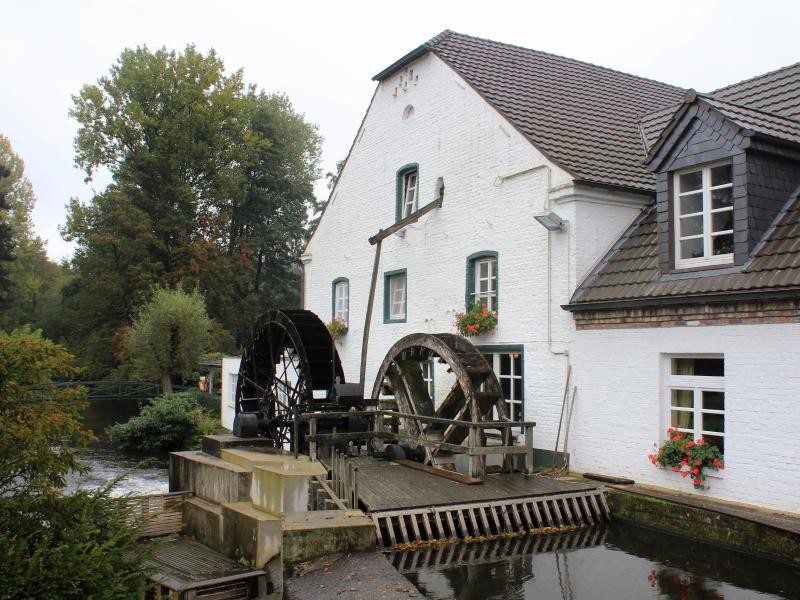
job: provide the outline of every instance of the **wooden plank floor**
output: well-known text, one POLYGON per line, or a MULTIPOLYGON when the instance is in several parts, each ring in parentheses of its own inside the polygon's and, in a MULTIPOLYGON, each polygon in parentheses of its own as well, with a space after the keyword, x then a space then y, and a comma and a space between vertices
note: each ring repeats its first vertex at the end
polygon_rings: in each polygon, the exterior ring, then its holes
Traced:
POLYGON ((392 462, 364 457, 353 459, 358 467, 358 496, 368 512, 445 505, 538 496, 596 489, 598 485, 585 481, 556 480, 548 477, 534 476, 527 478, 521 473, 487 475, 482 485, 467 485, 423 472, 410 469, 392 462))

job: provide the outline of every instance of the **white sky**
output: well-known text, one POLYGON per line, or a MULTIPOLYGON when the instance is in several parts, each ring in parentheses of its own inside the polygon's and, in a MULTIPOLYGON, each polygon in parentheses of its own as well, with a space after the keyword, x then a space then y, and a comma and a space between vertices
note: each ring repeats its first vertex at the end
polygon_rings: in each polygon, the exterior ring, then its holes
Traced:
MULTIPOLYGON (((65 221, 64 205, 72 195, 88 201, 93 191, 83 183, 83 173, 74 168, 72 142, 77 124, 68 117, 72 95, 107 72, 124 48, 142 45, 180 50, 191 42, 204 52, 213 46, 230 71, 243 67, 246 80, 268 91, 286 92, 297 110, 318 125, 324 138, 323 173, 345 156, 375 87, 370 77, 444 29, 524 46, 587 61, 673 84, 706 91, 800 61, 797 39, 800 2, 763 0, 693 1, 537 1, 407 0, 400 2, 305 1, 210 1, 202 0, 72 1, 4 0, 0 13, 0 128, 23 159, 38 198, 34 217, 37 234, 47 241, 50 258, 57 259, 72 254, 71 246, 61 239, 57 227, 65 221)), ((320 181, 318 195, 327 193, 320 181)))

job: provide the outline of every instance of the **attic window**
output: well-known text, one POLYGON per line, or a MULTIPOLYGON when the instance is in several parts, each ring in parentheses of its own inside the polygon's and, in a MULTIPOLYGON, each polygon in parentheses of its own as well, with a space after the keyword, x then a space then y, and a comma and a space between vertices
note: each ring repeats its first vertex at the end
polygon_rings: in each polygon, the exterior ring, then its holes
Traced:
POLYGON ((676 268, 700 267, 733 263, 733 202, 732 167, 730 161, 724 162, 674 173, 675 259, 676 268))

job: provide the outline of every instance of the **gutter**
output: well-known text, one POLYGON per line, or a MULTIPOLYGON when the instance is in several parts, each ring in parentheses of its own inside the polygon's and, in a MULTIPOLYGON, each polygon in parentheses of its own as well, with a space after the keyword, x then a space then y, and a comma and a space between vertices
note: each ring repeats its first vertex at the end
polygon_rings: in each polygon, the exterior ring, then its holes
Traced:
POLYGON ((581 303, 577 302, 561 305, 562 309, 572 312, 580 312, 592 310, 610 310, 630 308, 655 307, 678 305, 691 305, 756 300, 775 300, 800 298, 800 286, 782 290, 773 290, 713 293, 709 294, 698 294, 675 296, 666 296, 651 298, 638 298, 581 303))

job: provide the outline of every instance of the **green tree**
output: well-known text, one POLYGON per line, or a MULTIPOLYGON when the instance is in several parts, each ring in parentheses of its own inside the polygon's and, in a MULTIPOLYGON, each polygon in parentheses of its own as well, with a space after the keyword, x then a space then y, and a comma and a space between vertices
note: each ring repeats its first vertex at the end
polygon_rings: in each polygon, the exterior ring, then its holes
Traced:
POLYGON ((77 369, 71 365, 72 357, 63 347, 43 338, 40 333, 26 328, 8 334, 0 333, 0 497, 22 490, 38 493, 50 492, 63 486, 66 474, 72 470, 82 470, 73 449, 84 445, 93 437, 81 428, 79 413, 85 406, 84 393, 79 389, 54 387, 52 379, 67 379, 76 374, 77 369))
POLYGON ((75 452, 93 437, 81 427, 79 413, 85 404, 83 390, 53 386, 53 378, 71 378, 75 373, 71 355, 61 346, 43 338, 39 332, 23 329, 8 334, 0 333, 0 582, 0 598, 36 598, 59 599, 140 597, 145 587, 143 564, 144 555, 133 546, 136 528, 131 526, 131 516, 122 499, 111 499, 109 489, 66 496, 59 493, 68 472, 87 470, 78 461, 75 452))
POLYGON ((9 207, 6 199, 7 193, 4 189, 10 174, 9 169, 0 161, 0 309, 7 306, 12 296, 12 292, 8 276, 8 263, 14 260, 13 247, 13 239, 11 227, 7 222, 7 214, 9 207))
POLYGON ((266 94, 244 84, 241 70, 228 75, 213 50, 204 56, 191 45, 181 53, 143 48, 125 50, 107 75, 75 95, 72 113, 80 125, 75 141, 77 163, 91 178, 100 167, 110 170, 114 183, 87 203, 71 200, 64 236, 78 243, 73 265, 75 280, 65 291, 65 305, 75 332, 71 343, 82 352, 85 364, 93 364, 95 377, 115 367, 110 339, 131 322, 132 307, 147 301, 153 285, 197 287, 204 296, 209 313, 241 345, 257 315, 273 305, 294 305, 297 301, 297 270, 294 263, 304 242, 308 211, 314 208, 313 183, 317 177, 321 141, 316 129, 295 112, 285 96, 266 94))
POLYGON ((31 183, 25 174, 23 161, 13 150, 9 139, 0 134, 0 164, 7 166, 8 175, 0 183, 0 194, 5 194, 7 209, 5 220, 0 216, 6 227, 15 258, 7 266, 8 288, 12 290, 4 309, 0 310, 0 327, 9 330, 28 324, 35 328, 42 328, 49 337, 57 334, 58 324, 56 313, 60 312, 61 291, 69 279, 69 270, 48 260, 43 241, 34 234, 31 214, 36 200, 31 183))
POLYGON ((201 355, 208 349, 212 324, 207 315, 203 299, 197 290, 187 293, 179 289, 172 289, 157 287, 154 292, 152 300, 142 308, 134 320, 128 339, 128 350, 135 369, 142 377, 161 379, 163 394, 172 394, 172 374, 190 374, 197 366, 201 355))

